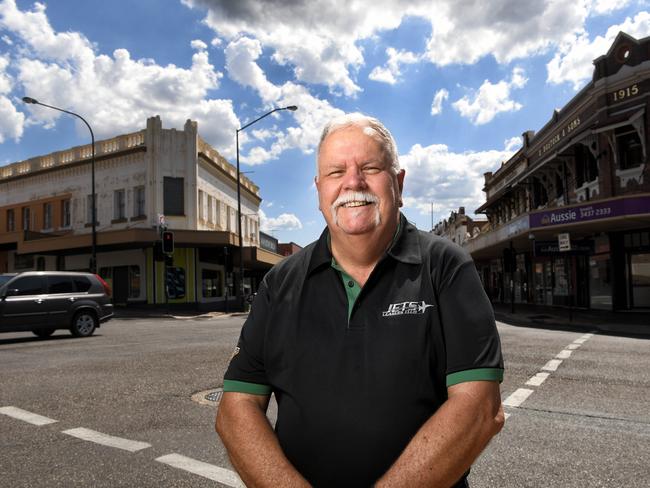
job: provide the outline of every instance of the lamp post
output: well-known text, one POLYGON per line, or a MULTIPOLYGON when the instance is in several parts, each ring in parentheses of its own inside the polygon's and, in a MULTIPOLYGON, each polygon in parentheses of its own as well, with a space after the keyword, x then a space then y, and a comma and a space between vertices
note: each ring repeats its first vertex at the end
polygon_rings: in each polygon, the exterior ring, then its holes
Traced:
POLYGON ((275 112, 283 110, 296 111, 298 107, 294 105, 276 108, 266 113, 236 130, 236 156, 237 178, 237 194, 238 216, 238 235, 239 257, 239 285, 237 291, 237 300, 243 311, 244 306, 243 285, 243 249, 242 226, 241 199, 240 163, 239 158, 239 133, 264 118, 275 112))
POLYGON ((96 205, 95 182, 95 143, 94 134, 91 127, 87 121, 79 114, 40 102, 33 98, 29 97, 23 97, 22 99, 24 103, 39 105, 55 110, 72 115, 82 120, 90 131, 92 148, 91 159, 91 216, 92 236, 90 270, 93 274, 97 272, 96 248, 97 246, 96 223, 96 205))

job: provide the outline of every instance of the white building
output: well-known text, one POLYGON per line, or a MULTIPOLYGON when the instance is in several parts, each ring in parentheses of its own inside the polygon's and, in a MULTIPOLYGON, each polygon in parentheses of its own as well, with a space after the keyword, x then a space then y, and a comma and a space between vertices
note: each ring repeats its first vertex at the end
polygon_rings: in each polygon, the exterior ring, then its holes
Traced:
MULTIPOLYGON (((237 216, 237 170, 198 135, 196 122, 188 120, 183 130, 163 129, 160 118, 156 116, 148 119, 144 130, 96 142, 97 269, 113 286, 115 304, 137 303, 158 304, 165 303, 164 275, 166 269, 170 284, 170 303, 198 304, 203 308, 222 308, 226 296, 233 297, 233 270, 238 271, 239 259, 237 216), (166 263, 156 244, 160 237, 158 227, 161 214, 176 237, 173 262, 166 263)), ((0 273, 37 269, 88 270, 91 254, 91 148, 88 144, 0 167, 0 273)), ((259 188, 241 174, 241 198, 244 274, 246 292, 252 291, 265 271, 280 260, 281 256, 259 248, 259 188)))

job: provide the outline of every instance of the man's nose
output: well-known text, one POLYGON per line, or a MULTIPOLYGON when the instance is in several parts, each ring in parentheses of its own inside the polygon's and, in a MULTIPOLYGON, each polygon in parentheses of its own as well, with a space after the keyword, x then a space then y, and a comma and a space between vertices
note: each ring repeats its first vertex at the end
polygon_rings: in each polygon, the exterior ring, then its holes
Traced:
POLYGON ((366 182, 365 177, 361 169, 355 166, 350 166, 346 171, 344 179, 343 185, 345 189, 362 189, 366 187, 366 182))

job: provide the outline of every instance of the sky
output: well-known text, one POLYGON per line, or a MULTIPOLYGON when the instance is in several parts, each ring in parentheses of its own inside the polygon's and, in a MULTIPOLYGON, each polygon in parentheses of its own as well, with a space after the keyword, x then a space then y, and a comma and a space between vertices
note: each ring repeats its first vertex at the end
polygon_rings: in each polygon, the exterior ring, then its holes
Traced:
POLYGON ((333 117, 348 112, 361 112, 378 118, 389 128, 397 142, 400 164, 406 170, 403 213, 422 230, 427 230, 463 205, 470 216, 484 202, 483 173, 495 170, 521 146, 521 133, 540 129, 551 117, 554 109, 563 107, 592 77, 594 59, 606 53, 620 30, 639 39, 650 35, 650 2, 646 0, 371 0, 290 1, 272 0, 111 0, 55 0, 44 1, 0 0, 0 166, 89 142, 87 129, 71 116, 21 102, 23 95, 81 114, 89 121, 98 140, 143 129, 149 116, 160 115, 164 127, 181 129, 188 118, 197 121, 200 135, 231 162, 235 163, 235 130, 276 107, 298 105, 297 112, 279 111, 240 133, 241 170, 261 188, 261 229, 283 241, 305 245, 317 238, 324 227, 313 180, 315 173, 315 151, 323 125, 333 117))

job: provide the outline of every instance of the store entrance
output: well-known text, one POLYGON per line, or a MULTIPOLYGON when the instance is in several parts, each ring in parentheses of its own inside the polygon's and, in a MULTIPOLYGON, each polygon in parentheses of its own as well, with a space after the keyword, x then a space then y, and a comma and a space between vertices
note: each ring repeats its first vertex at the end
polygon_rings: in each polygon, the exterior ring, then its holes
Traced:
POLYGON ((629 261, 630 285, 630 294, 631 306, 634 308, 650 308, 650 253, 644 253, 642 254, 629 254, 629 261))

